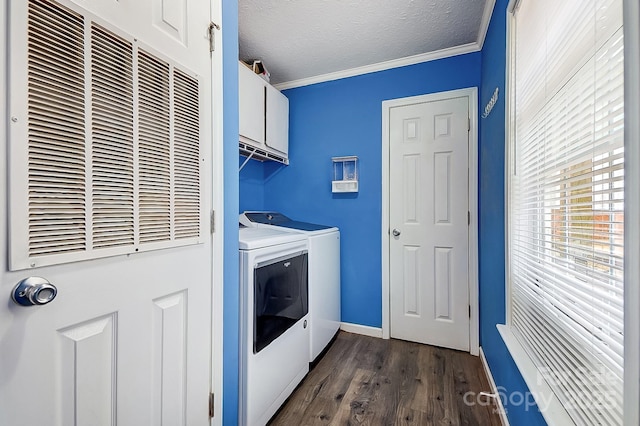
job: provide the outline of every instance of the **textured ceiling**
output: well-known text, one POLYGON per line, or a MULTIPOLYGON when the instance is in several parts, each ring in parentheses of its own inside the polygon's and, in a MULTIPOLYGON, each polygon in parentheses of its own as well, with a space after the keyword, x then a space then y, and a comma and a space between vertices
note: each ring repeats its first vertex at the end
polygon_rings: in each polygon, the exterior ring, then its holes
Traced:
POLYGON ((262 59, 271 75, 271 84, 301 82, 325 75, 414 56, 481 42, 488 20, 491 10, 485 11, 485 3, 492 8, 494 1, 490 0, 239 0, 239 47, 241 60, 262 59))

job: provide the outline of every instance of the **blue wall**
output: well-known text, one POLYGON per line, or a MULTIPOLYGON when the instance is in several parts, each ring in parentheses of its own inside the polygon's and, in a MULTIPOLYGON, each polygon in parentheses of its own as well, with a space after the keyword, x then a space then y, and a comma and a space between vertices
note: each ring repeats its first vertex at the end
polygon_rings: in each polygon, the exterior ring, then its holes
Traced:
POLYGON ((224 182, 224 266, 223 359, 223 425, 235 425, 238 421, 238 413, 239 305, 238 211, 239 199, 239 184, 237 163, 238 155, 238 6, 237 0, 222 0, 222 15, 224 29, 223 38, 223 108, 224 170, 223 174, 224 182))
POLYGON ((480 298, 480 342, 497 385, 504 394, 503 400, 511 425, 545 425, 544 420, 536 407, 510 403, 519 401, 519 395, 526 395, 528 389, 497 330, 496 324, 505 324, 505 201, 504 197, 505 185, 505 92, 506 42, 506 9, 508 0, 497 0, 482 52, 482 80, 479 100, 482 111, 494 92, 495 88, 499 87, 499 99, 488 117, 480 120, 479 163, 479 276, 480 298))
POLYGON ((246 157, 240 156, 239 166, 243 167, 239 174, 240 178, 240 203, 239 207, 241 212, 249 210, 264 210, 264 164, 258 161, 250 160, 245 163, 246 157))
POLYGON ((290 101, 290 166, 284 166, 273 163, 260 164, 253 170, 240 172, 241 187, 252 188, 256 175, 262 167, 264 187, 263 204, 254 190, 240 196, 240 205, 249 209, 263 209, 280 211, 295 219, 337 226, 341 229, 341 244, 342 321, 381 328, 382 299, 381 294, 381 278, 382 162, 382 101, 392 99, 456 89, 480 86, 480 52, 455 57, 283 91, 290 101), (359 192, 355 194, 331 194, 332 167, 331 156, 357 155, 359 159, 359 192))

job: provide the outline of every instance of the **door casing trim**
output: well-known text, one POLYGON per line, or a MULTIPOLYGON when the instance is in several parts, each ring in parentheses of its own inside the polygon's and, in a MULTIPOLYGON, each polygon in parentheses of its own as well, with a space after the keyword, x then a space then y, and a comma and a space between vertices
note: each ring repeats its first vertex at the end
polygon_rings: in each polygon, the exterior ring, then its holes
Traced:
POLYGON ((390 176, 390 139, 389 135, 390 127, 389 118, 391 108, 421 103, 431 102, 461 97, 469 97, 469 117, 470 121, 468 163, 469 172, 468 185, 468 203, 471 221, 469 228, 469 271, 468 282, 469 302, 471 311, 469 324, 470 354, 479 356, 479 298, 478 275, 478 91, 477 87, 467 88, 410 97, 382 101, 382 336, 385 340, 390 338, 390 240, 389 236, 390 228, 389 212, 390 188, 389 180, 390 176))

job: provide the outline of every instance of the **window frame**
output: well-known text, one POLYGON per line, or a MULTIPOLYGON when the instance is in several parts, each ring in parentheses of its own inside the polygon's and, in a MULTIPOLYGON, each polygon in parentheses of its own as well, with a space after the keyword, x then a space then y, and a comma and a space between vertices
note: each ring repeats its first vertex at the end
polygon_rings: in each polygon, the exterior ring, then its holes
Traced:
MULTIPOLYGON (((640 261, 640 215, 640 120, 626 120, 624 133, 625 167, 625 203, 624 207, 625 223, 637 226, 624 226, 624 256, 625 260, 624 281, 624 404, 623 408, 624 424, 640 424, 640 406, 636 403, 640 398, 640 308, 640 261)), ((514 10, 518 0, 509 0, 506 13, 505 118, 505 185, 504 189, 505 229, 505 323, 496 325, 503 340, 535 400, 546 422, 550 425, 563 425, 574 423, 549 386, 543 381, 538 381, 538 370, 511 330, 512 325, 511 252, 509 241, 512 225, 509 214, 510 196, 510 178, 512 161, 515 151, 513 144, 516 129, 511 124, 514 111, 512 72, 514 68, 514 10)), ((625 117, 640 117, 640 6, 636 0, 623 0, 624 38, 625 117)))
MULTIPOLYGON (((625 272, 625 290, 624 299, 625 307, 633 307, 633 309, 625 309, 624 316, 625 333, 624 338, 624 424, 640 424, 640 357, 640 295, 640 224, 640 120, 625 120, 625 222, 636 226, 625 226, 625 272)), ((637 0, 623 0, 623 10, 625 70, 625 108, 624 112, 626 117, 640 117, 640 5, 637 0)))

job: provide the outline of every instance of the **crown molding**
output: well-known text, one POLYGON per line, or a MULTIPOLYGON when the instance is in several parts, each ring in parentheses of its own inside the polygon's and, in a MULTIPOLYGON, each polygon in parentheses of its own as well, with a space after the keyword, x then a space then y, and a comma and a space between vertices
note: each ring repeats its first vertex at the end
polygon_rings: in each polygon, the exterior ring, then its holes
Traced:
POLYGON ((495 0, 486 0, 485 6, 478 33, 477 39, 477 43, 481 51, 482 50, 486 36, 495 5, 495 0))
POLYGON ((444 49, 373 64, 296 80, 280 83, 273 85, 279 90, 283 90, 300 87, 376 72, 451 57, 481 51, 484 43, 495 5, 495 0, 486 0, 481 22, 479 28, 476 42, 466 44, 444 49))
POLYGON ((458 46, 392 60, 335 72, 277 84, 273 86, 279 90, 283 90, 315 84, 330 81, 396 68, 451 57, 474 52, 480 51, 481 49, 477 42, 458 46))

